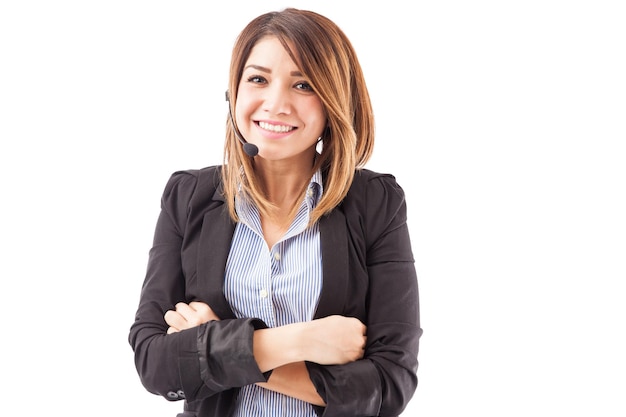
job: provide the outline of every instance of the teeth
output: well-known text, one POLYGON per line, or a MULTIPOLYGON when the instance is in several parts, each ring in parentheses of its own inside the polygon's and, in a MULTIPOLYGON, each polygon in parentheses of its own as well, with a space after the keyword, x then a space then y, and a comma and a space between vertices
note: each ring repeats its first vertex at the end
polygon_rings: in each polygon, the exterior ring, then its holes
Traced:
POLYGON ((264 122, 259 122, 259 126, 265 130, 266 130, 278 133, 283 133, 288 132, 294 129, 293 127, 285 125, 279 125, 271 124, 264 122))

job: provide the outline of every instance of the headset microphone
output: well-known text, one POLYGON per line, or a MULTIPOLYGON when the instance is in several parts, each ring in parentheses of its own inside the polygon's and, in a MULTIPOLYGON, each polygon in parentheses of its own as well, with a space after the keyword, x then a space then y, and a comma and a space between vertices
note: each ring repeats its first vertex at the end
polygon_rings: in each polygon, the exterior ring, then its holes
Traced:
POLYGON ((236 136, 243 146, 244 151, 248 156, 253 157, 257 155, 259 151, 258 147, 255 145, 247 142, 240 133, 234 122, 228 90, 227 90, 225 94, 226 100, 228 103, 229 113, 229 117, 231 125, 236 136))

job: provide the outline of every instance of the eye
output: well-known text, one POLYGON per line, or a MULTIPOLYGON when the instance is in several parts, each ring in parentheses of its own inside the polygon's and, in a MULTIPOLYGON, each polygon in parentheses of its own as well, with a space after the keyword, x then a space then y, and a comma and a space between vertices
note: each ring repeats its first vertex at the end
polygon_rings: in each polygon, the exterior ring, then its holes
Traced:
POLYGON ((295 84, 295 88, 299 90, 310 92, 312 92, 314 91, 312 86, 308 83, 303 81, 295 84))
POLYGON ((247 79, 248 82, 253 83, 261 84, 267 82, 265 78, 261 76, 255 75, 251 76, 250 75, 247 79))

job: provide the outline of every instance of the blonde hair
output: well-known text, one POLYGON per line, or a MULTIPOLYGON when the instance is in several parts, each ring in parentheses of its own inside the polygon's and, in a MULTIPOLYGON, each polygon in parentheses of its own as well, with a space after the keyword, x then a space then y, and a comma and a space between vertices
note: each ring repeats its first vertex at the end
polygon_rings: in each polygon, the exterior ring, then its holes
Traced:
MULTIPOLYGON (((229 79, 230 105, 234 109, 237 97, 238 86, 242 76, 243 68, 255 44, 265 36, 274 36, 280 41, 309 82, 323 104, 327 117, 327 126, 322 135, 322 149, 314 164, 311 174, 321 167, 324 176, 324 191, 320 202, 312 212, 310 218, 312 224, 339 205, 349 190, 356 170, 364 166, 372 154, 374 142, 374 120, 371 102, 360 64, 354 49, 344 32, 330 19, 311 11, 288 8, 281 11, 266 13, 252 20, 243 30, 236 39, 232 54, 229 79)), ((240 187, 254 202, 262 214, 271 215, 274 206, 266 197, 254 168, 254 159, 245 154, 231 124, 228 120, 226 126, 226 137, 222 170, 225 197, 231 217, 237 221, 234 201, 240 187)), ((304 184, 303 194, 308 184, 304 184)))

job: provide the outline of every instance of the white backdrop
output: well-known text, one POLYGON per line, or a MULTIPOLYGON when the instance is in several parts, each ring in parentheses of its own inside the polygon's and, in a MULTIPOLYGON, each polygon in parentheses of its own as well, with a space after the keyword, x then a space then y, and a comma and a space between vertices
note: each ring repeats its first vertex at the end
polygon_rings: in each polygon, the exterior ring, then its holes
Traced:
POLYGON ((255 15, 287 6, 310 8, 335 20, 352 40, 364 67, 377 117, 377 146, 369 168, 394 173, 407 194, 413 244, 420 284, 423 328, 418 391, 403 416, 479 415, 484 416, 626 415, 625 305, 626 201, 626 77, 626 16, 618 1, 376 1, 238 1, 217 3, 194 1, 24 1, 0 3, 1 272, 2 292, 1 414, 173 417, 183 406, 145 392, 136 374, 127 335, 136 308, 163 187, 172 171, 221 163, 229 53, 236 35, 255 15))

